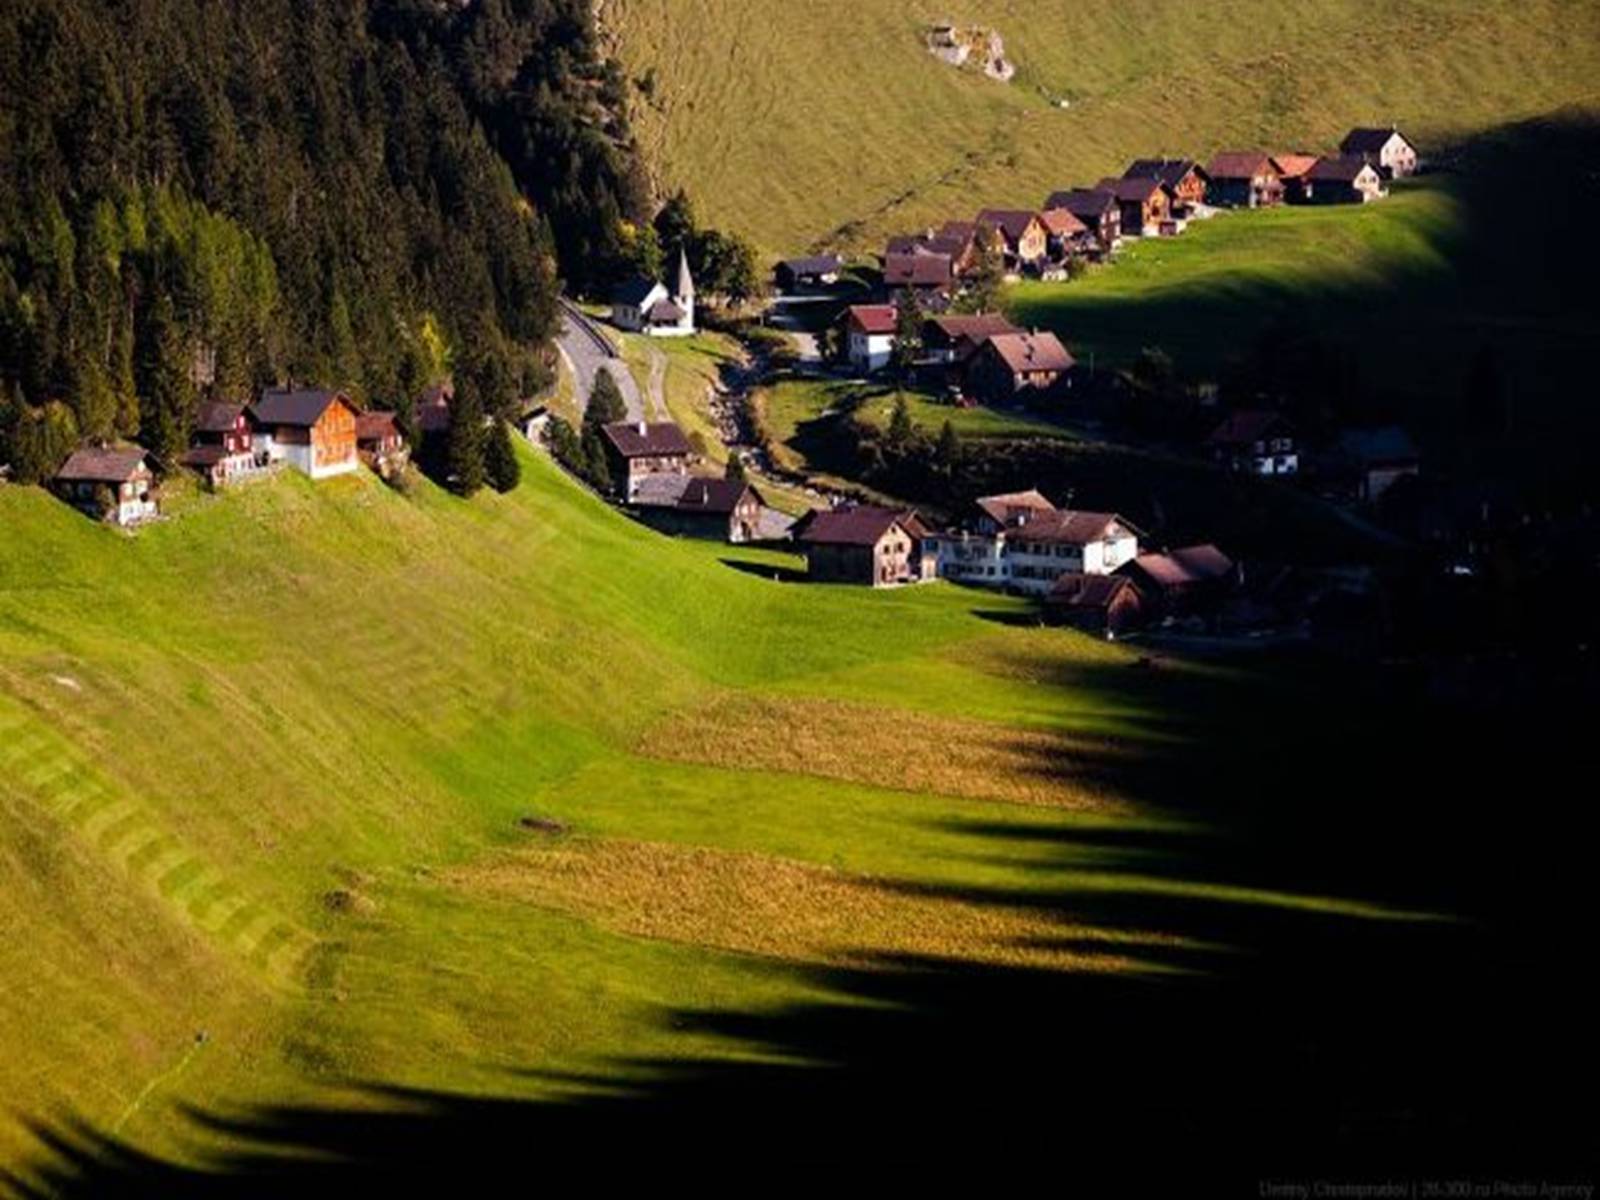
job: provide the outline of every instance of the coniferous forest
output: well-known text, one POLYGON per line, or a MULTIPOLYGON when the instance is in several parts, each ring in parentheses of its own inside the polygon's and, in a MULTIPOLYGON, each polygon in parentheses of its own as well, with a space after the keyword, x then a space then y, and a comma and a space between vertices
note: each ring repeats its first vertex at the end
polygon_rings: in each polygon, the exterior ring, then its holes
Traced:
POLYGON ((491 0, 468 6, 420 0, 11 0, 0 12, 0 301, 0 456, 24 479, 42 472, 79 438, 136 438, 167 463, 185 446, 194 408, 205 395, 239 396, 269 381, 342 386, 363 403, 398 407, 435 378, 468 365, 505 395, 484 398, 491 407, 539 382, 538 347, 551 333, 559 278, 583 289, 618 269, 623 231, 648 216, 648 191, 622 115, 620 70, 600 57, 587 0, 491 0))

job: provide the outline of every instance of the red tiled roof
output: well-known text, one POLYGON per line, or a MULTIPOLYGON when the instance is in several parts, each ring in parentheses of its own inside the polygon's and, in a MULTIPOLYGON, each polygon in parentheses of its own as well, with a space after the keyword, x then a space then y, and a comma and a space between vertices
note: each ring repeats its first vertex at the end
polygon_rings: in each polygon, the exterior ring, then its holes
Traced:
POLYGON ((1037 514, 1056 512, 1055 506, 1036 488, 1021 492, 994 495, 980 498, 976 501, 977 507, 1001 526, 1011 526, 1017 523, 1017 517, 1025 517, 1030 520, 1037 514))
POLYGON ((682 429, 674 422, 645 423, 618 422, 603 426, 603 432, 623 458, 687 456, 691 450, 682 429))
POLYGON ((382 440, 399 434, 394 413, 386 410, 371 410, 358 414, 356 421, 356 434, 358 441, 382 440))
POLYGON ((1293 153, 1275 153, 1270 157, 1284 179, 1298 178, 1306 174, 1319 160, 1318 155, 1295 152, 1293 153))
POLYGON ((966 315, 945 315, 932 317, 924 322, 924 337, 926 341, 931 328, 937 332, 938 338, 952 344, 963 338, 981 341, 993 335, 1018 331, 1008 318, 998 313, 966 315))
POLYGON ((928 253, 909 253, 905 254, 888 254, 884 270, 884 282, 886 286, 943 286, 951 281, 953 273, 951 257, 945 255, 928 253))
POLYGON ((884 304, 880 305, 852 305, 847 311, 847 319, 850 326, 856 331, 870 335, 895 333, 897 326, 898 312, 894 305, 884 304))
POLYGON ((1079 218, 1066 208, 1048 209, 1040 215, 1040 219, 1049 234, 1058 237, 1070 237, 1087 232, 1088 228, 1079 218))
POLYGON ((1216 154, 1206 170, 1213 179, 1251 179, 1263 173, 1278 173, 1271 157, 1263 152, 1225 152, 1216 154))

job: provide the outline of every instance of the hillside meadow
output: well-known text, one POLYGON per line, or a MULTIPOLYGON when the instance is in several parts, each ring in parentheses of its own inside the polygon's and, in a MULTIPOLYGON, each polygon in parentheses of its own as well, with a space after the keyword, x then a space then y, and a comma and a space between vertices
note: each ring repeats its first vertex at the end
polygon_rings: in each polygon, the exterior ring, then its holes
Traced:
POLYGON ((1222 0, 1201 6, 1176 0, 997 0, 935 5, 922 0, 814 0, 799 19, 783 0, 610 0, 600 17, 635 82, 634 124, 662 189, 686 188, 706 219, 749 236, 773 258, 823 246, 875 251, 885 236, 992 207, 1036 205, 1052 190, 1117 173, 1134 157, 1165 153, 1201 156, 1226 148, 1330 150, 1351 125, 1396 122, 1427 150, 1595 96, 1600 59, 1600 10, 1581 0, 1350 0, 1288 6, 1267 0, 1222 0), (923 47, 926 27, 945 20, 997 28, 1019 70, 1013 83, 1001 84, 938 62, 923 47))

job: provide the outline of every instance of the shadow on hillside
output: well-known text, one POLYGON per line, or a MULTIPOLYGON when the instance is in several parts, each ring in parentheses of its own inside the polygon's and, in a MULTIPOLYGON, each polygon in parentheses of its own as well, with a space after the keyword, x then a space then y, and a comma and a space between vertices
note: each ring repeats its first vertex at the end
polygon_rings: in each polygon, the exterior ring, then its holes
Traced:
MULTIPOLYGON (((1156 672, 1032 663, 1040 687, 1069 682, 1129 711, 1163 714, 1089 766, 1141 804, 1152 822, 1021 821, 1000 805, 991 820, 948 826, 974 861, 1026 852, 1030 886, 959 887, 902 878, 881 883, 893 892, 1036 913, 1044 922, 1030 946, 1083 956, 1079 965, 1052 969, 877 955, 867 966, 800 969, 817 998, 759 1012, 679 1010, 661 1015, 665 1028, 727 1038, 742 1058, 624 1061, 621 1077, 563 1077, 572 1095, 550 1101, 367 1089, 359 1107, 191 1111, 195 1130, 224 1135, 235 1148, 192 1168, 158 1160, 80 1123, 39 1127, 43 1153, 17 1191, 69 1195, 251 1196, 360 1194, 375 1186, 444 1191, 475 1177, 531 1178, 556 1163, 675 1174, 824 1159, 927 1175, 962 1168, 1132 1180, 1168 1175, 1192 1191, 1255 1196, 1262 1177, 1315 1178, 1387 1171, 1450 1179, 1475 1171, 1552 1178, 1589 1167, 1594 1102, 1568 1094, 1593 1079, 1594 1047, 1584 980, 1590 851, 1558 748, 1575 746, 1590 695, 1551 695, 1543 709, 1470 718, 1402 693, 1391 680, 1329 674, 1283 685, 1182 668, 1156 672), (1126 957, 1126 970, 1104 971, 1107 954, 1126 957)), ((1038 754, 1034 770, 1077 775, 1086 764, 1038 754)))
POLYGON ((723 557, 718 560, 722 565, 740 572, 773 582, 802 583, 807 581, 808 576, 805 570, 800 568, 759 561, 729 557, 723 557))

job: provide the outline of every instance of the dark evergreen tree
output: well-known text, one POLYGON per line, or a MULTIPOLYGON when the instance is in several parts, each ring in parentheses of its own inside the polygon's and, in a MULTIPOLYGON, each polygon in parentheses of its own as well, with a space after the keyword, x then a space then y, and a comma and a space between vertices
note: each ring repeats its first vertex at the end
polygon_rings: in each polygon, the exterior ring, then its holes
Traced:
POLYGON ((897 394, 886 436, 886 441, 890 448, 903 451, 915 438, 916 432, 907 401, 903 394, 897 394))
POLYGON ((587 427, 596 427, 625 420, 627 416, 627 408, 625 400, 609 370, 601 367, 595 374, 584 415, 584 422, 587 427))
POLYGON ((161 295, 145 328, 141 388, 142 405, 140 422, 145 444, 163 468, 172 468, 187 447, 196 392, 188 375, 190 358, 175 316, 171 295, 161 295))
POLYGON ((733 482, 742 483, 747 480, 747 468, 742 457, 736 453, 730 453, 726 463, 725 474, 726 479, 733 482))
POLYGON ((458 381, 452 406, 446 453, 447 485, 461 496, 471 496, 483 487, 486 479, 486 447, 487 437, 483 404, 475 379, 469 374, 458 381))
POLYGON ((935 447, 934 460, 936 468, 947 479, 953 478, 960 469, 963 447, 951 421, 947 419, 943 424, 935 447))
POLYGON ((495 418, 492 424, 484 457, 485 475, 488 483, 496 492, 505 493, 512 491, 519 485, 521 477, 520 463, 517 457, 510 428, 505 419, 495 418))

